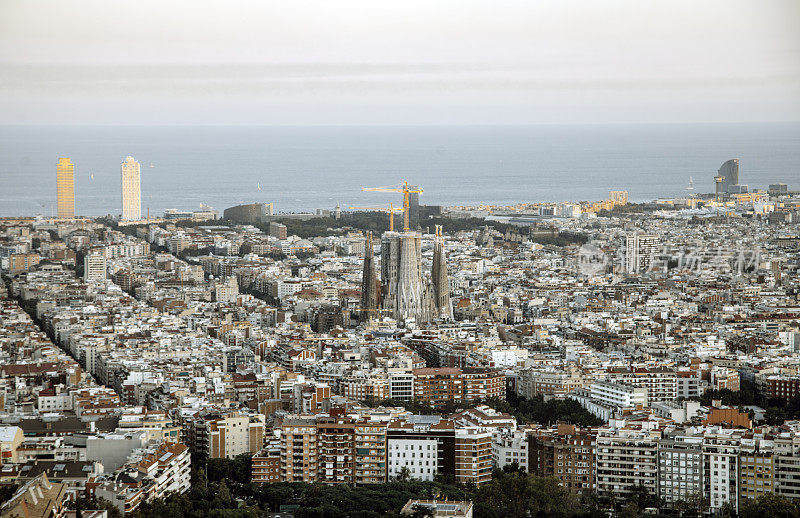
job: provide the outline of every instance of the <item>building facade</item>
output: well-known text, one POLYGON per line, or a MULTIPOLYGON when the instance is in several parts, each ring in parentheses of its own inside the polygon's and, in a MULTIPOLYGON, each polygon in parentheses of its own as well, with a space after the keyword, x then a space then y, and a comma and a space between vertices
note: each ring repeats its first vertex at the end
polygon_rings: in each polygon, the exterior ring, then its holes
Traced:
POLYGON ((625 242, 625 253, 626 271, 631 274, 639 274, 647 272, 653 264, 657 252, 658 240, 658 236, 651 234, 638 233, 626 237, 625 242))
POLYGON ((127 221, 137 221, 141 219, 141 189, 140 164, 131 156, 127 156, 121 165, 121 183, 122 205, 122 220, 127 221))
POLYGON ((573 425, 560 424, 555 428, 536 430, 529 435, 529 472, 541 476, 555 476, 565 488, 575 492, 583 492, 595 490, 595 469, 596 433, 588 429, 580 429, 573 425))
POLYGON ((59 218, 73 218, 75 214, 74 177, 74 165, 69 158, 59 158, 57 165, 57 213, 59 218))
POLYGON ((84 258, 84 278, 88 281, 104 281, 107 277, 106 258, 104 254, 95 252, 89 252, 84 258))

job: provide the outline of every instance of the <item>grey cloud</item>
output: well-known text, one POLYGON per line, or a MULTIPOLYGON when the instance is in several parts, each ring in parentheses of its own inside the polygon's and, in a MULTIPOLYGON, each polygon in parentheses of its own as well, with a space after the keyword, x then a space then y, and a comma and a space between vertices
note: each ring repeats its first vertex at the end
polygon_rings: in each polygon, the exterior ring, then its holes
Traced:
POLYGON ((438 64, 345 64, 214 65, 210 66, 176 65, 143 66, 107 65, 75 66, 10 65, 0 66, 0 92, 10 95, 134 96, 153 97, 178 95, 191 96, 285 94, 301 95, 305 93, 325 92, 337 94, 357 93, 454 92, 541 91, 554 90, 568 92, 640 90, 646 92, 669 90, 673 92, 714 89, 721 93, 768 87, 770 91, 796 91, 800 86, 800 74, 788 73, 763 76, 629 77, 598 72, 587 77, 570 77, 570 70, 544 74, 541 66, 438 64))

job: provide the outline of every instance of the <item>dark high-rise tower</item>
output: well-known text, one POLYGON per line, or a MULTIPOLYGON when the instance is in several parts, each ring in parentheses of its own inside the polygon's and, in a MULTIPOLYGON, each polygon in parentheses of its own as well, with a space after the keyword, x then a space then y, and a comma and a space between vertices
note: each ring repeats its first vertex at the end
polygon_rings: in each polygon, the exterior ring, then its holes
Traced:
MULTIPOLYGON (((409 198, 409 220, 411 229, 417 229, 419 226, 419 219, 420 205, 419 200, 420 192, 410 192, 408 196, 409 198)), ((419 191, 420 187, 417 185, 409 186, 409 188, 415 191, 419 191)))
POLYGON ((365 245, 363 269, 361 300, 361 321, 367 321, 375 318, 378 307, 377 282, 375 266, 374 249, 371 231, 367 232, 365 245))
POLYGON ((715 193, 720 194, 728 193, 730 186, 738 184, 739 176, 739 159, 731 159, 722 164, 715 179, 717 188, 715 193))
POLYGON ((718 199, 727 194, 735 194, 748 192, 748 185, 739 184, 739 159, 731 159, 722 164, 718 171, 717 175, 714 177, 716 185, 715 192, 718 199))

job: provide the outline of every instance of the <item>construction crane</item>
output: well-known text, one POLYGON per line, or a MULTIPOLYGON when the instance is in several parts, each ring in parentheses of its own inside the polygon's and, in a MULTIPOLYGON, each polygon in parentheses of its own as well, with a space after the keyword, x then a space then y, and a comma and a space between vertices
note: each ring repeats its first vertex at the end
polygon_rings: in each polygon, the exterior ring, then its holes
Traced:
POLYGON ((399 212, 404 212, 404 209, 400 208, 394 208, 392 203, 390 203, 389 208, 383 207, 349 207, 349 210, 370 210, 383 212, 387 212, 389 215, 389 230, 394 232, 394 213, 399 212))
POLYGON ((404 197, 403 209, 404 211, 404 231, 407 232, 410 230, 410 206, 409 195, 413 193, 422 193, 423 189, 414 189, 410 188, 406 180, 400 187, 384 187, 370 188, 366 187, 362 188, 363 191, 382 192, 392 192, 403 193, 404 197))

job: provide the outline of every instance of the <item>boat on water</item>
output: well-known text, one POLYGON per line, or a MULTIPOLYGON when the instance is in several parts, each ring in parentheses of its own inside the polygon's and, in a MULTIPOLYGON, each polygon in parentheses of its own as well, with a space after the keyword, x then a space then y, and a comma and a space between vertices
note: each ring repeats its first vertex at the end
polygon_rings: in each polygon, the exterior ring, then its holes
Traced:
POLYGON ((694 190, 693 178, 690 175, 689 182, 689 183, 687 187, 687 190, 694 190))

